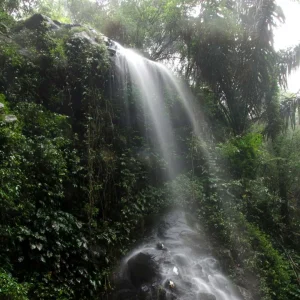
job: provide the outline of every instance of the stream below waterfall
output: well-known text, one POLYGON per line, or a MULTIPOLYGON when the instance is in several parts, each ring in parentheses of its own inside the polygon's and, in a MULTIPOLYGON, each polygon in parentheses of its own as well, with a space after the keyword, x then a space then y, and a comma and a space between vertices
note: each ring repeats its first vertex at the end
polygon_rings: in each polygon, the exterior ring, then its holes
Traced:
POLYGON ((199 225, 189 225, 189 215, 177 210, 165 214, 157 223, 149 234, 145 238, 143 244, 132 251, 123 261, 120 268, 118 276, 116 292, 113 299, 120 300, 143 299, 152 299, 167 300, 172 299, 191 300, 195 299, 200 300, 235 300, 244 299, 236 287, 221 272, 219 262, 213 257, 211 248, 207 239, 204 234, 200 233, 199 225))

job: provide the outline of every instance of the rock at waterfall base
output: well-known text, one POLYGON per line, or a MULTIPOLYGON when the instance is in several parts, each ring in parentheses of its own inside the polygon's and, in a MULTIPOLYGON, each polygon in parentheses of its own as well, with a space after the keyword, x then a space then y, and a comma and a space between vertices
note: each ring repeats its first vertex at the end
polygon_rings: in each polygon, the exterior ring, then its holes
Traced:
POLYGON ((158 266, 156 262, 154 261, 152 256, 148 253, 145 253, 141 252, 129 259, 128 264, 128 269, 130 278, 132 283, 137 287, 138 287, 145 283, 149 283, 158 276, 158 266))
POLYGON ((253 300, 253 298, 250 292, 246 289, 240 286, 237 286, 239 291, 243 297, 244 300, 253 300))

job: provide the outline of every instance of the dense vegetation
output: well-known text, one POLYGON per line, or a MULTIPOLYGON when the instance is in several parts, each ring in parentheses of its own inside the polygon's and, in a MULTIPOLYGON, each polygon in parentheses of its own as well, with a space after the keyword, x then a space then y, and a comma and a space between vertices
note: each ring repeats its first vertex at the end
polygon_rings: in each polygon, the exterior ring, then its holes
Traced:
MULTIPOLYGON (((143 231, 146 217, 176 203, 191 208, 210 234, 213 243, 220 246, 219 257, 225 256, 221 249, 228 249, 231 256, 225 268, 235 281, 251 290, 258 299, 300 299, 300 174, 299 97, 282 93, 279 88, 286 87, 286 74, 299 65, 299 46, 277 53, 273 46, 273 26, 285 20, 282 12, 273 0, 232 1, 210 0, 198 5, 194 0, 143 0, 105 1, 71 0, 63 4, 59 1, 1 0, 0 5, 0 209, 0 299, 100 299, 112 289, 113 268, 118 260, 143 231), (118 74, 104 37, 90 27, 127 46, 137 48, 151 59, 168 62, 182 79, 188 82, 202 111, 203 140, 199 141, 192 135, 189 127, 184 121, 175 129, 183 144, 182 159, 188 167, 174 180, 166 182, 162 176, 165 165, 157 151, 143 135, 146 124, 141 125, 142 111, 136 110, 139 93, 134 87, 126 89, 126 96, 118 80, 118 74), (34 12, 44 13, 60 22, 38 15, 26 20, 34 12), (131 112, 129 125, 124 113, 128 104, 131 112), (170 194, 178 196, 170 200, 170 194)), ((176 106, 175 101, 170 101, 170 106, 176 106)))

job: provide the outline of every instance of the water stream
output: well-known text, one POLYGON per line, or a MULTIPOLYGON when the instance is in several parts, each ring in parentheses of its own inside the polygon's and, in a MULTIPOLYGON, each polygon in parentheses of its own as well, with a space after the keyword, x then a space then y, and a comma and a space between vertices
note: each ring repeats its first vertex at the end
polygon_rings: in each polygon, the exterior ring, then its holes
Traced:
MULTIPOLYGON (((202 232, 188 224, 185 213, 181 211, 172 211, 161 218, 150 234, 145 239, 142 245, 133 250, 124 260, 118 273, 117 288, 114 299, 118 300, 143 299, 157 299, 164 300, 169 299, 196 300, 234 300, 243 299, 237 290, 221 272, 218 261, 213 257, 208 241, 202 232)), ((116 64, 121 71, 123 77, 122 81, 131 80, 139 92, 145 115, 149 120, 153 129, 149 137, 166 163, 167 175, 170 180, 180 169, 180 161, 176 160, 176 153, 178 149, 168 106, 166 102, 164 91, 166 87, 175 93, 182 106, 184 112, 196 137, 200 138, 201 134, 195 108, 190 91, 163 65, 149 60, 137 54, 133 51, 117 45, 116 64)))
POLYGON ((206 237, 197 224, 193 226, 189 224, 186 214, 182 211, 175 210, 161 217, 149 235, 145 239, 142 245, 133 250, 123 261, 120 269, 119 278, 119 284, 114 298, 119 300, 142 299, 155 299, 208 300, 236 300, 243 299, 239 293, 238 289, 222 274, 219 262, 212 256, 212 249, 206 237))
POLYGON ((163 86, 162 87, 163 80, 166 76, 158 66, 158 64, 143 57, 137 54, 132 50, 123 48, 122 46, 117 44, 118 50, 116 58, 116 64, 121 68, 128 68, 121 73, 128 78, 126 75, 128 72, 131 81, 137 88, 140 94, 140 98, 142 102, 144 110, 144 115, 148 117, 154 130, 150 137, 153 143, 155 144, 166 164, 168 178, 172 178, 175 173, 179 170, 179 162, 174 159, 174 154, 178 151, 170 118, 168 108, 165 101, 165 96, 163 86))

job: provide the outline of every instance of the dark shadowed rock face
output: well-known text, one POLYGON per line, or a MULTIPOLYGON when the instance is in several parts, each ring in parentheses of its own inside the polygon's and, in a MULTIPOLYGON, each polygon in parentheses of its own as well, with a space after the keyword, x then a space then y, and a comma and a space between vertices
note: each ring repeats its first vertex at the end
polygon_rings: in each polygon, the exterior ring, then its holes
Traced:
POLYGON ((32 30, 40 28, 44 26, 46 26, 50 29, 59 29, 59 28, 61 24, 60 22, 51 20, 50 18, 41 14, 34 14, 33 16, 28 19, 24 21, 24 27, 28 28, 28 29, 32 30))
POLYGON ((154 260, 152 255, 146 252, 141 252, 136 255, 130 258, 127 264, 128 264, 128 268, 129 276, 131 280, 132 283, 137 287, 141 286, 144 283, 149 283, 157 277, 159 276, 159 268, 157 264, 154 260))
POLYGON ((164 216, 158 224, 154 228, 152 234, 145 239, 145 244, 137 249, 126 258, 125 258, 120 271, 119 285, 117 284, 117 291, 112 299, 118 300, 125 299, 133 299, 142 300, 146 299, 159 300, 247 300, 252 298, 245 298, 247 290, 240 290, 236 287, 222 274, 219 262, 213 257, 211 248, 206 237, 189 226, 184 212, 175 211, 164 216))

